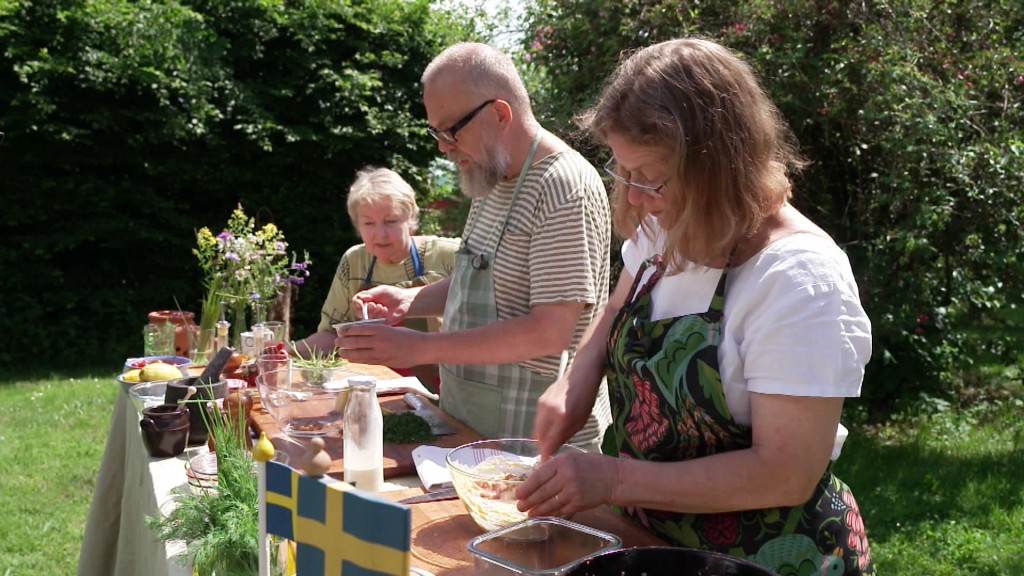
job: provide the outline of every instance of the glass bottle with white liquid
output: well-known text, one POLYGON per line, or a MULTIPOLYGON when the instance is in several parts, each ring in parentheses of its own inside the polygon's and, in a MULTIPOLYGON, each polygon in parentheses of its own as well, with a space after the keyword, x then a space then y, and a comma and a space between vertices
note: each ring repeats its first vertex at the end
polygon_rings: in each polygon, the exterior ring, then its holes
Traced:
POLYGON ((381 409, 376 397, 376 378, 371 376, 353 376, 348 379, 349 397, 344 415, 344 435, 343 459, 344 481, 349 483, 362 490, 377 492, 381 490, 383 483, 383 418, 381 409))

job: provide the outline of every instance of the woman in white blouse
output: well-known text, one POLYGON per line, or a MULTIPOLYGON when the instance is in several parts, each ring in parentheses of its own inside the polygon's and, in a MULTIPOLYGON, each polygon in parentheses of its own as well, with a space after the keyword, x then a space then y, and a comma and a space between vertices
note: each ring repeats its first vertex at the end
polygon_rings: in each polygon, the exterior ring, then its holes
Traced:
POLYGON ((685 39, 653 45, 626 58, 610 78, 597 104, 581 116, 581 124, 614 153, 607 169, 617 186, 616 226, 627 239, 622 249, 624 269, 604 312, 591 324, 571 368, 540 400, 534 433, 544 446, 544 461, 518 492, 519 506, 533 515, 566 515, 603 504, 614 505, 674 545, 713 550, 749 559, 781 573, 870 574, 874 571, 862 518, 850 489, 830 472, 845 432, 839 421, 845 396, 858 396, 871 348, 870 323, 862 307, 847 257, 827 234, 790 205, 790 171, 804 166, 787 126, 747 65, 727 49, 710 41, 685 39), (614 422, 605 435, 604 454, 546 457, 579 427, 606 375, 614 422))

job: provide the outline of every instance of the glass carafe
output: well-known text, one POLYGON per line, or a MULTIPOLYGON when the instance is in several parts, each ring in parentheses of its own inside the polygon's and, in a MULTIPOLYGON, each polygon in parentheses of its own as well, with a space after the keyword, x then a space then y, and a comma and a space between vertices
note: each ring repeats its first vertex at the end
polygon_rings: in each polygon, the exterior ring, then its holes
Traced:
POLYGON ((376 397, 376 378, 369 376, 354 376, 347 379, 350 392, 344 416, 344 445, 343 460, 344 480, 360 489, 373 492, 381 491, 383 483, 383 415, 376 397))

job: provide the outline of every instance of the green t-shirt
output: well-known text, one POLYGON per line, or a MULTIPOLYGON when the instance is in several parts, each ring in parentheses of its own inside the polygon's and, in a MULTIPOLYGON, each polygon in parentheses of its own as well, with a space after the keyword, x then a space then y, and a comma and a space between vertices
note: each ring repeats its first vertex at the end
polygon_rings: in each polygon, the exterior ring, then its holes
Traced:
MULTIPOLYGON (((422 265, 422 275, 416 277, 411 257, 397 263, 389 264, 377 260, 368 286, 391 285, 402 287, 420 286, 434 282, 450 275, 454 267, 454 254, 460 246, 460 239, 431 236, 413 236, 422 265)), ((356 313, 351 307, 351 298, 359 291, 365 289, 364 283, 372 258, 364 243, 359 244, 347 250, 340 260, 328 294, 322 308, 319 331, 333 331, 333 324, 357 320, 356 313)), ((405 326, 422 330, 428 329, 426 319, 409 319, 404 322, 405 326)))

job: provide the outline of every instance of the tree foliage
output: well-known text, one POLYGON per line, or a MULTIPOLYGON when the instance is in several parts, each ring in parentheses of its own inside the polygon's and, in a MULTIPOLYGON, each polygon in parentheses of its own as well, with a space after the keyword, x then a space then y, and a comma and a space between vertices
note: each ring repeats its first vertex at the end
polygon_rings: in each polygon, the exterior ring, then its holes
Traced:
POLYGON ((689 34, 713 38, 742 54, 758 72, 814 164, 797 184, 795 203, 832 234, 850 256, 873 327, 874 351, 863 393, 873 406, 885 408, 896 398, 949 392, 981 352, 1008 356, 1022 327, 1006 325, 1007 312, 1021 305, 1024 276, 1024 208, 1019 199, 1024 179, 1024 10, 1016 0, 887 0, 851 3, 820 0, 714 2, 653 0, 629 0, 613 3, 590 0, 539 0, 529 15, 529 31, 524 48, 530 61, 545 71, 546 90, 537 94, 548 123, 570 131, 572 115, 591 103, 622 51, 689 34))
POLYGON ((148 310, 171 308, 196 309, 202 298, 202 277, 192 253, 196 228, 220 225, 241 202, 261 225, 272 220, 286 233, 293 249, 309 252, 314 263, 310 279, 297 300, 292 321, 299 336, 314 329, 339 256, 357 239, 344 210, 344 196, 357 168, 370 164, 393 167, 423 191, 436 147, 426 132, 418 77, 433 55, 465 33, 449 13, 437 10, 429 0, 0 0, 0 130, 7 134, 0 151, 3 246, 0 250, 0 327, 27 346, 0 350, 0 363, 36 357, 29 350, 61 350, 57 364, 95 358, 100 362, 139 353, 139 332, 148 310))

